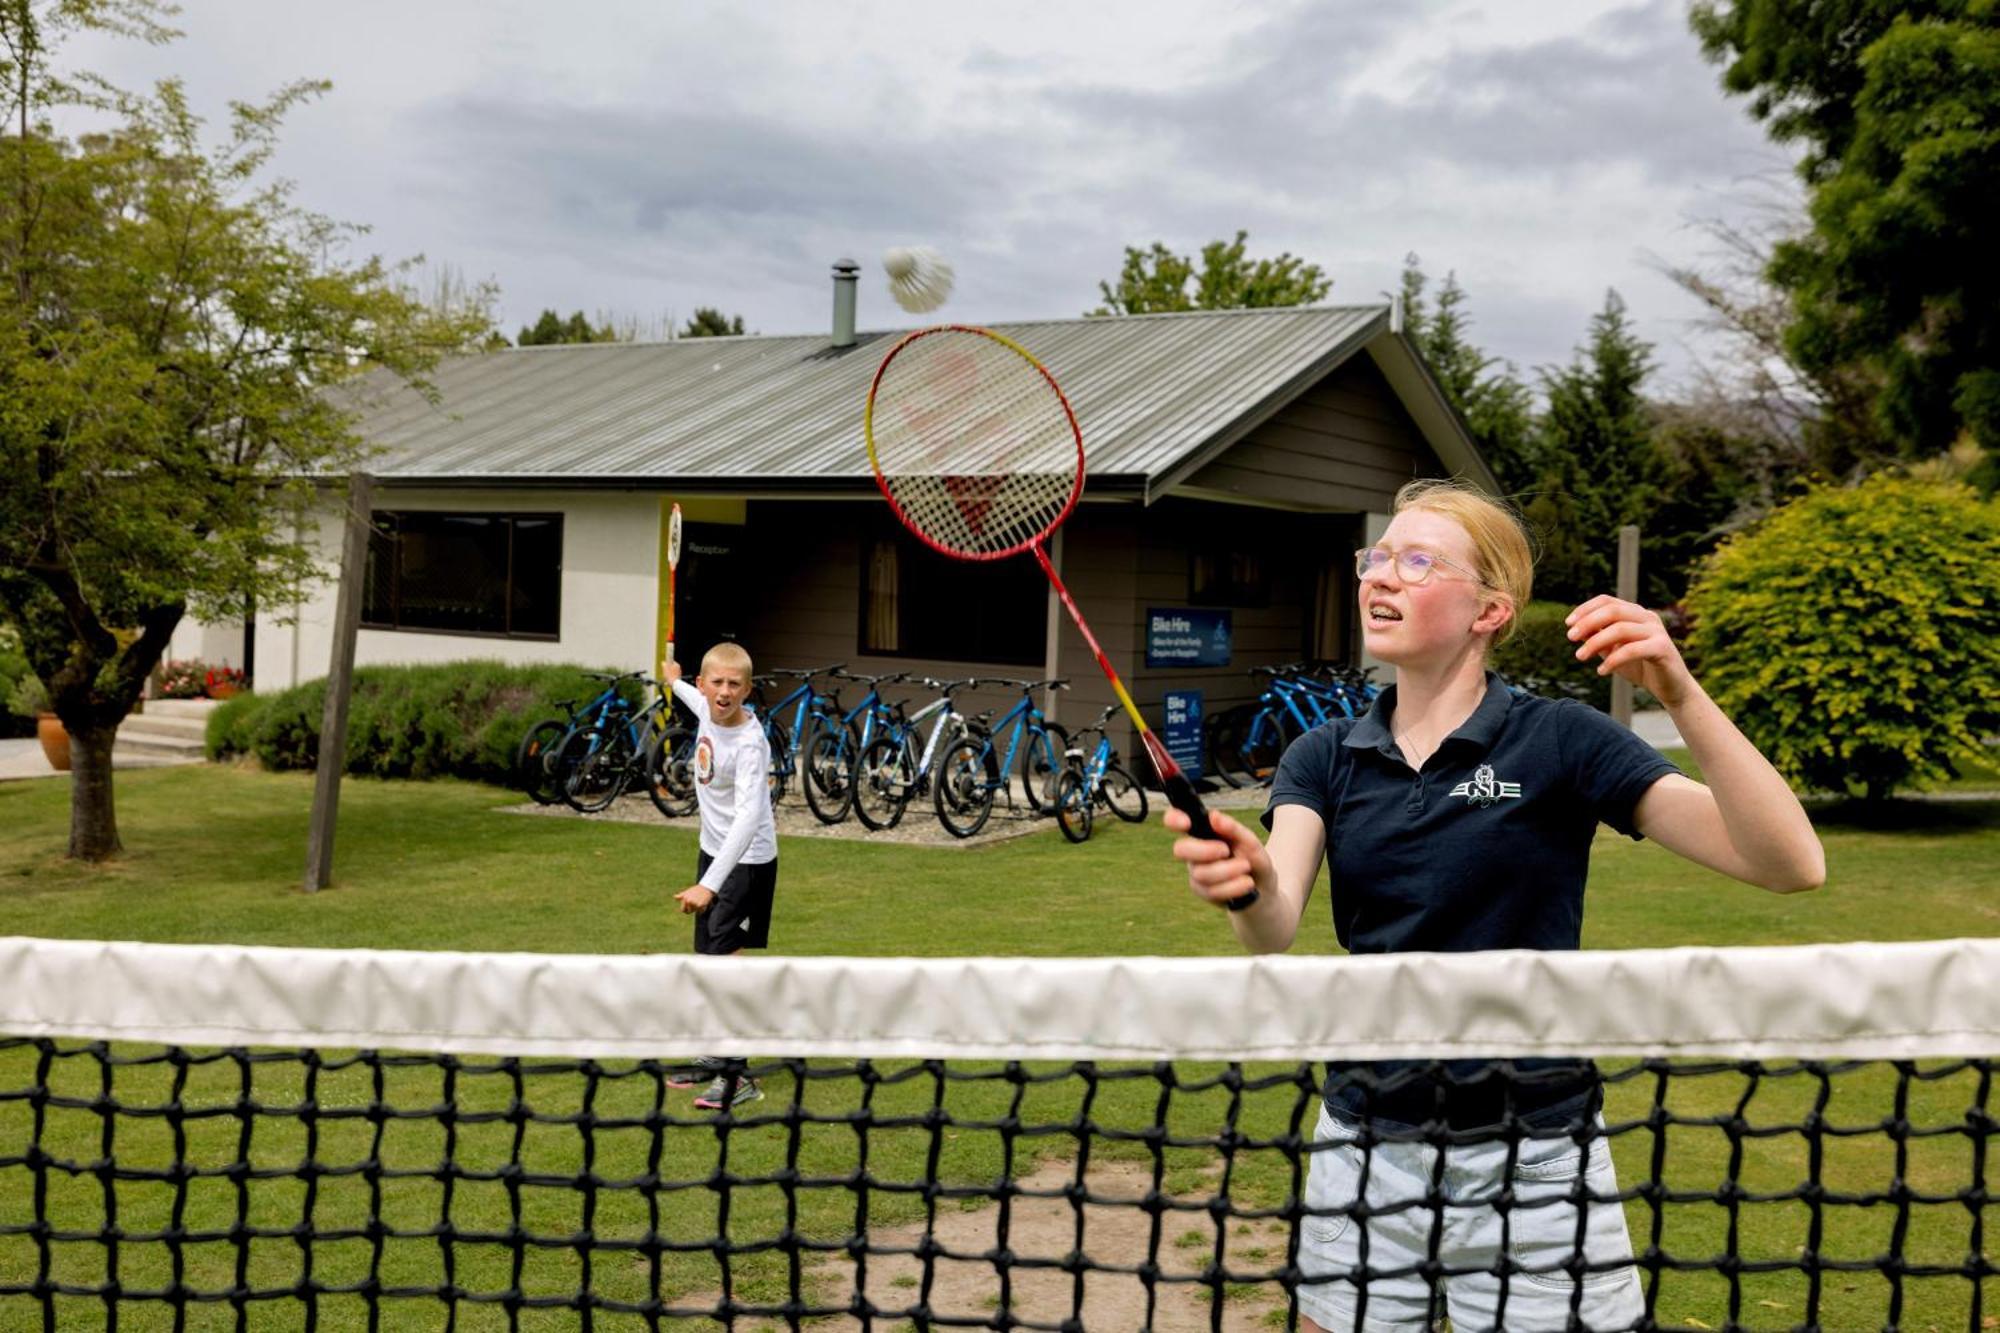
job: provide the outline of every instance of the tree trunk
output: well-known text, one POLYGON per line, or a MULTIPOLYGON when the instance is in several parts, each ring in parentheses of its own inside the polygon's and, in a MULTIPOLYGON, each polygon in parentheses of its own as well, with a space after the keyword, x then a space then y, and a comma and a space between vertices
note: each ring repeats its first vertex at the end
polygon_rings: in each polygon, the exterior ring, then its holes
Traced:
POLYGON ((71 728, 72 778, 71 823, 68 856, 72 859, 94 862, 104 861, 122 852, 116 824, 112 774, 112 751, 118 724, 71 728))

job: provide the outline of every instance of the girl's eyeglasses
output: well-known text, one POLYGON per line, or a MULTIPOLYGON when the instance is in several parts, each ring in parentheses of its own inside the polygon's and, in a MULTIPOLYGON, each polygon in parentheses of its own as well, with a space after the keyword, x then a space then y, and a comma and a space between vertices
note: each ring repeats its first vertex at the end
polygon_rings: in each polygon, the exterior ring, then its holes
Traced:
POLYGON ((1452 569, 1484 587, 1485 581, 1477 573, 1451 560, 1419 547, 1408 547, 1396 552, 1380 545, 1356 550, 1355 567, 1357 578, 1366 578, 1369 574, 1383 570, 1393 562, 1398 576, 1405 584, 1420 585, 1427 581, 1438 567, 1452 569))

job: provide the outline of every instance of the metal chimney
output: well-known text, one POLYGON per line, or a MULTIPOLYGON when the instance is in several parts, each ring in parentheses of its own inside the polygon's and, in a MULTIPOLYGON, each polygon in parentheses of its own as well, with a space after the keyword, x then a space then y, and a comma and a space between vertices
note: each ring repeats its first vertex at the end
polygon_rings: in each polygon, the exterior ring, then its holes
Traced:
POLYGON ((856 312, 859 266, 853 259, 842 258, 833 264, 834 295, 831 345, 836 348, 853 346, 856 341, 856 312))

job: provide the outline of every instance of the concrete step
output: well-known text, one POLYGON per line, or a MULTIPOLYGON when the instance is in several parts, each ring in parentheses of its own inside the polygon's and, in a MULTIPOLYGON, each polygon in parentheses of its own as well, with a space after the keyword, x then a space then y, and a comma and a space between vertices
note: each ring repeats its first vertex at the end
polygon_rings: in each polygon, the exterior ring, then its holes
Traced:
POLYGON ((205 719, 220 706, 220 701, 203 698, 195 699, 162 699, 147 699, 143 706, 144 712, 135 716, 155 718, 167 717, 205 719))
POLYGON ((205 746, 203 740, 141 732, 133 733, 122 727, 114 743, 114 749, 131 753, 205 758, 205 746))
POLYGON ((207 717, 175 714, 158 714, 150 704, 146 712, 130 714, 120 726, 120 738, 143 735, 148 738, 185 739, 200 743, 206 735, 207 717))
POLYGON ((172 758, 198 761, 205 758, 205 722, 198 718, 177 716, 154 716, 149 709, 147 713, 130 715, 120 726, 114 747, 115 754, 172 758))

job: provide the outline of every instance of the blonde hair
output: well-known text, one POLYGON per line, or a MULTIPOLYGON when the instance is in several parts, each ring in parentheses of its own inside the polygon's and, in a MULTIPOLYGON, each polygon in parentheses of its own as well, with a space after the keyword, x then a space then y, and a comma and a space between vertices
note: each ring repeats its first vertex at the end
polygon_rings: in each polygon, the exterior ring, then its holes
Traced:
POLYGON ((701 664, 701 674, 706 677, 713 668, 738 671, 747 685, 753 673, 752 659, 747 651, 738 643, 727 641, 715 644, 704 654, 701 664))
POLYGON ((1511 614, 1494 635, 1492 643, 1496 646, 1511 636, 1532 593, 1534 554, 1525 525, 1514 507, 1483 492, 1463 480, 1453 479, 1418 479, 1404 485, 1395 496, 1391 514, 1414 510, 1436 513, 1457 523, 1468 535, 1473 543, 1475 572, 1487 589, 1508 603, 1511 614))

